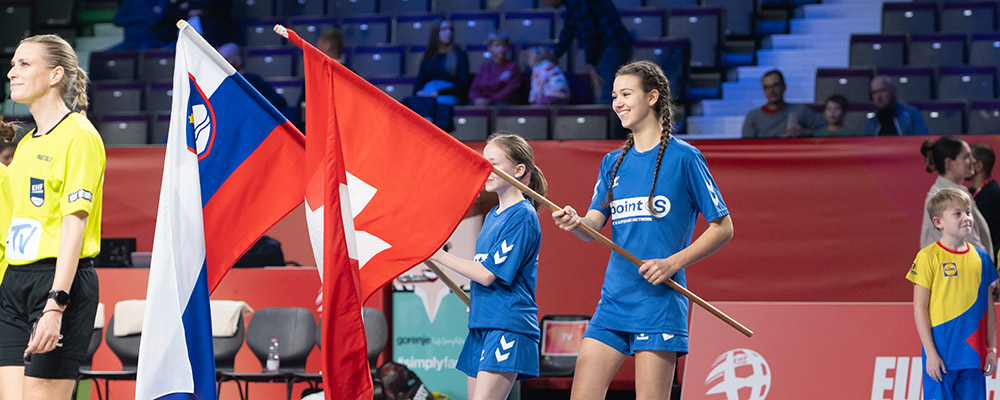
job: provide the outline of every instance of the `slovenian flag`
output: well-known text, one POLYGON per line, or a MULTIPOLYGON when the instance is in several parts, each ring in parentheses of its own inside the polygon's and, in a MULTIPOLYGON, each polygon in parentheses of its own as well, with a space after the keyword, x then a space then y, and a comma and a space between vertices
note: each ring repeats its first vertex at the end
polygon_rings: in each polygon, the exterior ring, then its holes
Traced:
POLYGON ((136 399, 179 398, 216 399, 216 391, 209 295, 239 257, 276 222, 302 202, 304 191, 303 167, 304 137, 206 42, 187 23, 180 21, 177 41, 171 115, 158 210, 138 364, 136 399))

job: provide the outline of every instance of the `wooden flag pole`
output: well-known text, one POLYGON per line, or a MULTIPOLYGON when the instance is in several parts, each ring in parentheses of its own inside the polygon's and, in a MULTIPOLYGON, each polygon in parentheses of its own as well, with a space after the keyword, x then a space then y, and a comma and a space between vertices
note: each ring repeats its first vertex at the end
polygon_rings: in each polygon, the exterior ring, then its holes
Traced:
POLYGON ((436 264, 428 260, 423 263, 432 270, 452 291, 454 293, 468 306, 470 306, 470 298, 460 286, 440 269, 436 264))
MULTIPOLYGON (((753 336, 753 331, 744 326, 692 292, 676 283, 671 279, 667 279, 665 283, 670 287, 719 318, 748 337, 753 336)), ((493 173, 510 183, 529 196, 543 204, 547 208, 554 212, 561 210, 561 208, 543 196, 539 194, 508 174, 494 166, 493 173)), ((580 223, 578 227, 589 235, 638 266, 642 265, 643 261, 586 224, 580 223)))

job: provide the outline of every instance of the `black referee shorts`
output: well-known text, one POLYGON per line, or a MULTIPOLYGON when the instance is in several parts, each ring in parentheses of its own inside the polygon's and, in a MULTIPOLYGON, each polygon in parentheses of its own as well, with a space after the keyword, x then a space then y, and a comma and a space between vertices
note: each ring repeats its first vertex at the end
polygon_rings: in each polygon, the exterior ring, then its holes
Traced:
POLYGON ((33 325, 40 317, 47 301, 48 293, 51 289, 55 271, 55 259, 50 258, 26 265, 9 265, 0 288, 0 366, 25 366, 25 376, 47 379, 75 379, 86 352, 92 334, 99 297, 98 277, 93 267, 92 259, 81 259, 70 292, 70 302, 62 317, 61 332, 63 345, 47 353, 32 354, 31 364, 24 364, 23 355, 28 343, 33 325))

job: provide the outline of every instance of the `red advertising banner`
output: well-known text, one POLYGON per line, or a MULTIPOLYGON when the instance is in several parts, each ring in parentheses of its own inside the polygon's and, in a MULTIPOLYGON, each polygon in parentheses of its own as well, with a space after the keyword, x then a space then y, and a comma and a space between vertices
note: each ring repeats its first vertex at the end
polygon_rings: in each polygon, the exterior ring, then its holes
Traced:
MULTIPOLYGON (((875 400, 920 400, 922 375, 921 346, 914 325, 912 303, 793 303, 771 302, 716 302, 716 306, 730 315, 737 315, 743 323, 755 331, 753 338, 747 338, 699 307, 692 307, 690 351, 685 364, 682 391, 682 399, 730 400, 870 399, 875 400)), ((1000 380, 995 376, 987 378, 988 400, 1000 400, 1000 380)))

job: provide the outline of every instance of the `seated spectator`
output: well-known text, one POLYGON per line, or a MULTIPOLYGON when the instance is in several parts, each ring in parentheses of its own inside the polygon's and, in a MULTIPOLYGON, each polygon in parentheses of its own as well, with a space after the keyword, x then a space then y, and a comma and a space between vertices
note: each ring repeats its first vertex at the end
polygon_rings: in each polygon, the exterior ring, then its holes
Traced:
POLYGON ((481 66, 473 81, 469 90, 468 97, 474 105, 518 104, 517 96, 521 85, 521 72, 517 63, 511 59, 509 38, 503 33, 490 33, 487 43, 491 58, 481 66))
POLYGON ((823 116, 827 123, 826 126, 815 131, 814 136, 819 137, 842 136, 854 136, 858 134, 848 128, 844 127, 844 116, 847 106, 847 99, 843 96, 838 94, 834 94, 825 99, 825 106, 823 116))
POLYGON ((784 95, 786 88, 785 81, 782 73, 777 70, 771 70, 762 76, 762 86, 767 102, 763 107, 752 110, 747 114, 742 127, 742 138, 810 137, 818 129, 824 126, 824 121, 814 112, 803 104, 790 104, 785 102, 784 95))
POLYGON ((863 134, 869 136, 928 135, 928 130, 921 112, 915 107, 897 102, 896 91, 890 77, 883 75, 878 75, 873 78, 870 85, 871 97, 876 109, 875 115, 867 120, 863 129, 863 134))
POLYGON ((167 22, 164 15, 171 6, 171 0, 124 0, 116 11, 113 20, 113 24, 123 28, 123 41, 108 50, 143 50, 153 48, 159 48, 175 40, 177 31, 173 22, 167 22))
POLYGON ((463 103, 463 96, 468 93, 469 70, 469 61, 466 53, 454 44, 454 34, 452 22, 448 20, 442 20, 431 27, 428 45, 421 62, 415 87, 415 95, 422 97, 435 97, 437 103, 455 106, 463 103))
POLYGON ((255 89, 276 108, 278 109, 287 107, 287 101, 275 91, 272 85, 259 75, 249 72, 244 71, 242 63, 241 50, 239 46, 234 43, 227 43, 218 48, 218 51, 255 89))
POLYGON ((344 43, 343 35, 337 28, 331 28, 321 33, 316 42, 316 47, 323 53, 341 64, 345 64, 345 58, 343 53, 344 43))
POLYGON ((532 67, 530 84, 529 101, 530 105, 555 105, 568 103, 571 95, 567 79, 560 67, 554 63, 551 50, 545 46, 537 46, 528 49, 528 62, 532 67))
POLYGON ((992 244, 994 249, 1000 248, 1000 186, 991 176, 995 160, 995 153, 987 143, 975 143, 970 145, 975 162, 974 166, 975 174, 970 180, 972 196, 975 201, 989 228, 992 244))

